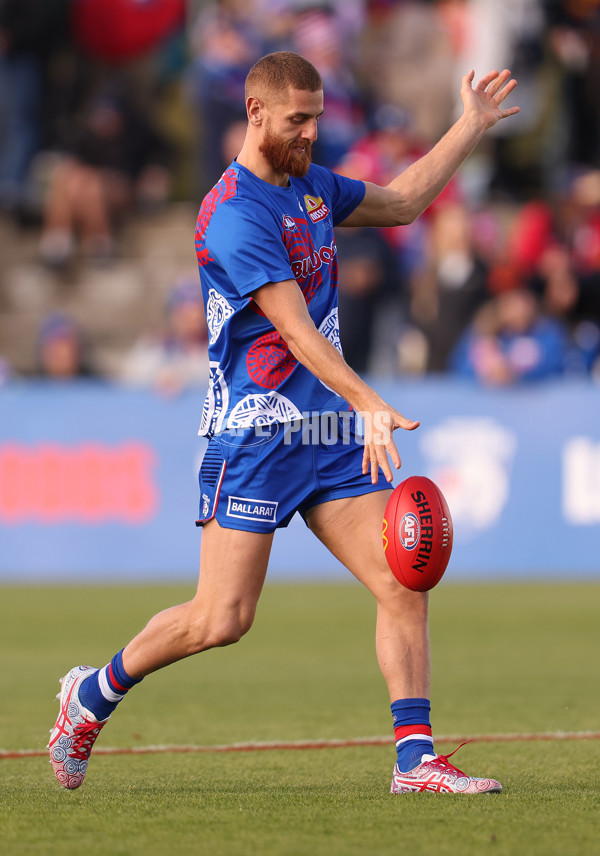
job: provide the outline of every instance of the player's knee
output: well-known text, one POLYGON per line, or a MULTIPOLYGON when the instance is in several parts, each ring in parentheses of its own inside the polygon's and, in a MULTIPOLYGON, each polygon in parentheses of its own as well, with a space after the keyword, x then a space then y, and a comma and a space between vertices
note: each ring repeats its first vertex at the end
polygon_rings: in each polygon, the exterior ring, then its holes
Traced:
POLYGON ((213 630, 212 647, 222 647, 237 643, 249 630, 252 624, 252 620, 238 615, 234 616, 230 616, 216 624, 213 630))
POLYGON ((233 613, 216 617, 208 621, 204 621, 190 628, 190 643, 193 654, 216 647, 223 647, 237 643, 250 629, 253 623, 254 614, 233 613))
POLYGON ((428 593, 411 591, 400 583, 386 567, 374 585, 372 591, 379 605, 387 610, 397 613, 399 617, 408 618, 415 620, 427 620, 428 610, 428 593))

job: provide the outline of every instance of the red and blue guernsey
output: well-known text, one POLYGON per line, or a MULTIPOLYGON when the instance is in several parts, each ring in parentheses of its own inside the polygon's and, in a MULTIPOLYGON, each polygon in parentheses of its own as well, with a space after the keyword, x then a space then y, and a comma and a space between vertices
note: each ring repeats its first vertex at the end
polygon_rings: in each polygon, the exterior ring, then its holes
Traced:
POLYGON ((364 183, 343 177, 313 163, 304 178, 291 178, 288 188, 268 184, 234 161, 202 202, 196 228, 196 248, 209 331, 210 380, 199 433, 209 437, 226 430, 297 420, 308 413, 348 411, 348 404, 295 359, 282 338, 251 297, 254 291, 268 283, 295 279, 301 289, 315 325, 340 351, 337 286, 339 272, 333 227, 344 220, 362 201, 365 191, 364 183))

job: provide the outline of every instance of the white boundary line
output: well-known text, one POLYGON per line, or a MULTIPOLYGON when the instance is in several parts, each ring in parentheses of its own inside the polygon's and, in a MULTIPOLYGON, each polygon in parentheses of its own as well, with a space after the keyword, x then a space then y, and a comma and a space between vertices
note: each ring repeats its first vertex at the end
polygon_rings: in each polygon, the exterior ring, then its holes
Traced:
MULTIPOLYGON (((208 746, 200 745, 163 745, 132 747, 96 747, 93 755, 193 754, 285 750, 305 750, 394 745, 392 736, 380 737, 351 738, 346 740, 332 739, 297 741, 250 742, 208 746)), ((437 735, 435 739, 436 743, 483 742, 522 742, 543 741, 600 740, 600 732, 567 732, 557 731, 555 732, 498 734, 465 736, 461 735, 437 735)), ((9 760, 32 757, 47 757, 48 751, 31 749, 13 750, 0 749, 0 760, 9 760)))

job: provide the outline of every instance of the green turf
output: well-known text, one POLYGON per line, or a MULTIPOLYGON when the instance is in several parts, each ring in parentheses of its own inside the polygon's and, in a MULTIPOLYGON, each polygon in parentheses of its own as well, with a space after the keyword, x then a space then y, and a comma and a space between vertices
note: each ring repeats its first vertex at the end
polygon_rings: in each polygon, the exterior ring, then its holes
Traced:
MULTIPOLYGON (((83 788, 71 793, 58 787, 46 758, 0 760, 0 853, 12 856, 91 854, 235 856, 344 856, 403 853, 522 856, 596 854, 600 837, 600 740, 522 743, 471 743, 454 760, 470 773, 496 776, 504 783, 504 794, 480 797, 415 795, 393 797, 388 793, 394 746, 223 754, 115 756, 94 756, 83 788)), ((149 677, 130 694, 101 736, 98 745, 201 744, 392 735, 386 689, 377 670, 373 650, 373 604, 359 585, 309 586, 270 585, 265 590, 254 629, 237 647, 209 652, 149 677)), ((600 695, 597 620, 600 585, 476 586, 442 584, 433 594, 431 611, 434 670, 433 721, 438 734, 463 734, 599 730, 600 695)), ((79 661, 101 665, 158 609, 189 597, 192 587, 0 587, 0 672, 3 690, 0 711, 0 748, 43 749, 57 710, 58 677, 79 661)))

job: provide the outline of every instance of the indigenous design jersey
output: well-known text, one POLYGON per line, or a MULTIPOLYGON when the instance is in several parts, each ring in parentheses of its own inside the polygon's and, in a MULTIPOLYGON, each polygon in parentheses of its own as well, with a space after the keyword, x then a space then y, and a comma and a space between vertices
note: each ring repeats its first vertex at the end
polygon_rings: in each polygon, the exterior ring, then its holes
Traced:
POLYGON ((210 380, 199 433, 208 437, 227 429, 292 421, 303 413, 347 410, 349 405, 295 359, 282 338, 251 297, 252 293, 266 283, 295 279, 302 291, 315 326, 340 350, 337 289, 338 269, 333 227, 344 220, 362 201, 365 191, 364 183, 345 178, 313 163, 304 179, 290 178, 290 187, 277 187, 262 180, 234 161, 203 201, 198 217, 195 239, 209 333, 210 380))

